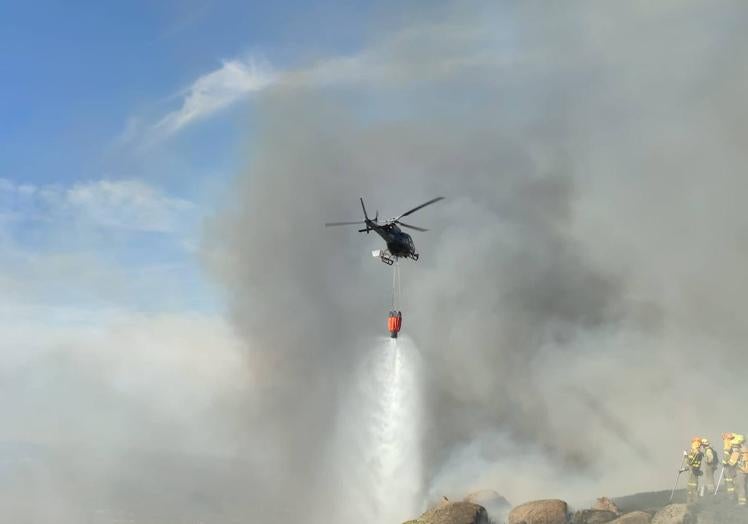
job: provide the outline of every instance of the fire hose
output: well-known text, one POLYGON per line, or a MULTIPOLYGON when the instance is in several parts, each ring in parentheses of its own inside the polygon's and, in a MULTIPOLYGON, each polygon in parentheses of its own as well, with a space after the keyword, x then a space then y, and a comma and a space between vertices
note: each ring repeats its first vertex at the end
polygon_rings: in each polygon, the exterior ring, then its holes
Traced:
POLYGON ((670 495, 669 501, 672 502, 673 497, 679 481, 679 479, 681 475, 687 469, 684 469, 685 463, 687 456, 687 452, 684 451, 683 458, 676 477, 676 480, 670 495))
POLYGON ((715 489, 714 494, 716 496, 722 481, 724 474, 725 469, 725 465, 723 463, 722 466, 715 489))

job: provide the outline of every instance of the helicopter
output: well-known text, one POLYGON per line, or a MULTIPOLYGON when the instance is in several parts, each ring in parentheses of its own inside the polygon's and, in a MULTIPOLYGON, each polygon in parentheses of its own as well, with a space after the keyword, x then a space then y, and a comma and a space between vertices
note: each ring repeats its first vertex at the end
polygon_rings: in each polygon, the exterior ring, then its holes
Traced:
POLYGON ((374 219, 369 218, 362 196, 360 200, 364 216, 364 221, 342 222, 333 222, 325 223, 325 227, 353 225, 365 225, 359 232, 369 233, 373 231, 380 235, 387 245, 387 249, 373 251, 372 255, 388 265, 392 265, 397 258, 408 258, 417 261, 420 255, 415 251, 415 246, 410 235, 402 231, 399 226, 423 232, 429 230, 402 222, 400 219, 413 213, 429 205, 444 199, 444 197, 437 197, 405 212, 395 218, 379 222, 377 210, 374 219))

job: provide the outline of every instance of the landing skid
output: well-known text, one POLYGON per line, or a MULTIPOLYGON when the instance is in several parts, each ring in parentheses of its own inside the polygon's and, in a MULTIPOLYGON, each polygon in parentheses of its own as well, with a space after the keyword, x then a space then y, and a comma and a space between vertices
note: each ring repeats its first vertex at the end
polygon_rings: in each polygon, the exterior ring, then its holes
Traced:
POLYGON ((389 252, 385 250, 376 250, 371 252, 373 256, 379 258, 384 263, 390 266, 394 264, 395 260, 391 256, 389 252))
POLYGON ((417 253, 413 253, 408 257, 416 261, 419 259, 419 254, 417 253))

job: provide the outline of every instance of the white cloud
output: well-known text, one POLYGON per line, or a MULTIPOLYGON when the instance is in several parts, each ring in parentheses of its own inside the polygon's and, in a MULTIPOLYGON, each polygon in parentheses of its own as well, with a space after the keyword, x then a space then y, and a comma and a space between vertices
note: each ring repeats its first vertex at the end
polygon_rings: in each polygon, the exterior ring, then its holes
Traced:
POLYGON ((195 205, 185 200, 168 196, 151 186, 136 180, 122 180, 118 181, 100 180, 78 184, 66 190, 64 194, 64 204, 74 210, 77 215, 85 217, 95 223, 104 226, 145 231, 167 232, 174 231, 185 213, 193 209, 195 205))
POLYGON ((274 86, 285 86, 294 88, 343 86, 355 84, 400 85, 453 73, 457 70, 510 65, 513 60, 510 51, 500 52, 492 40, 495 27, 476 27, 472 22, 469 26, 434 24, 400 32, 393 39, 382 41, 372 47, 350 55, 332 56, 299 68, 274 72, 267 63, 253 58, 224 60, 221 67, 196 78, 187 88, 176 94, 181 100, 181 106, 152 123, 143 122, 141 118, 131 117, 114 143, 119 145, 133 143, 148 147, 179 132, 191 124, 210 117, 225 108, 256 93, 274 86), (425 39, 439 46, 439 52, 417 55, 402 53, 410 41, 425 39), (487 42, 487 49, 476 52, 476 41, 487 42))
POLYGON ((101 307, 117 306, 150 310, 212 309, 214 301, 207 282, 202 281, 199 266, 190 246, 196 243, 200 232, 201 208, 186 200, 172 196, 152 186, 136 180, 97 180, 76 183, 70 186, 52 185, 22 185, 6 179, 0 179, 0 296, 12 302, 14 306, 71 304, 101 307))
POLYGON ((189 213, 195 210, 195 205, 186 200, 167 195, 156 188, 138 180, 99 180, 80 182, 68 187, 56 185, 35 186, 27 184, 18 184, 6 179, 0 179, 0 217, 6 220, 71 220, 91 226, 154 232, 173 232, 179 228, 189 213))
POLYGON ((490 32, 483 28, 435 25, 422 27, 417 31, 403 31, 392 41, 381 42, 373 47, 351 55, 335 56, 310 64, 306 67, 273 73, 269 66, 254 59, 234 59, 224 61, 221 67, 197 78, 192 84, 177 95, 181 97, 181 107, 161 117, 156 123, 141 128, 140 118, 130 118, 116 143, 127 143, 141 136, 143 145, 151 145, 180 131, 189 125, 209 117, 221 110, 253 94, 276 85, 296 87, 348 85, 365 82, 382 84, 407 83, 421 78, 452 73, 456 69, 465 69, 478 67, 506 65, 512 61, 507 54, 496 53, 495 48, 479 53, 472 51, 475 39, 486 39, 490 32), (444 46, 441 53, 422 56, 401 55, 402 43, 416 38, 427 38, 437 41, 447 40, 450 45, 444 46))
POLYGON ((273 77, 266 67, 261 66, 254 60, 245 61, 237 60, 224 61, 220 68, 197 78, 184 93, 181 107, 160 119, 153 127, 153 140, 164 138, 177 132, 192 122, 209 116, 241 99, 251 93, 262 90, 273 82, 273 77))

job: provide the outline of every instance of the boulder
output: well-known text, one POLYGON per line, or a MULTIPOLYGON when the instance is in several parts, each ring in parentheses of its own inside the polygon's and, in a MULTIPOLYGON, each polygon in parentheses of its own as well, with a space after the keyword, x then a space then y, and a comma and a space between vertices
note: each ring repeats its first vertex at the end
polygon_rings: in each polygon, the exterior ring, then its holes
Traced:
POLYGON ((696 521, 687 504, 671 504, 659 510, 654 516, 651 521, 651 524, 694 524, 696 521))
POLYGON ((571 520, 571 524, 604 524, 616 519, 618 515, 613 512, 605 510, 587 509, 585 510, 577 511, 573 516, 571 520))
POLYGON ((551 500, 542 500, 529 502, 513 508, 509 514, 506 524, 567 524, 567 519, 568 507, 567 503, 561 500, 553 499, 551 500))
POLYGON ((610 511, 619 515, 621 512, 617 505, 612 500, 607 497, 599 497, 593 505, 591 509, 599 510, 610 511))
POLYGON ((427 511, 417 519, 409 521, 404 524, 490 524, 486 510, 480 505, 469 502, 446 502, 446 501, 427 511))
POLYGON ((652 515, 643 511, 632 511, 634 512, 627 513, 612 521, 607 524, 649 524, 652 520, 652 515))
POLYGON ((486 510, 490 519, 496 522, 504 522, 508 513, 511 509, 511 505, 507 499, 495 491, 491 490, 481 490, 468 495, 462 500, 483 506, 486 510))

